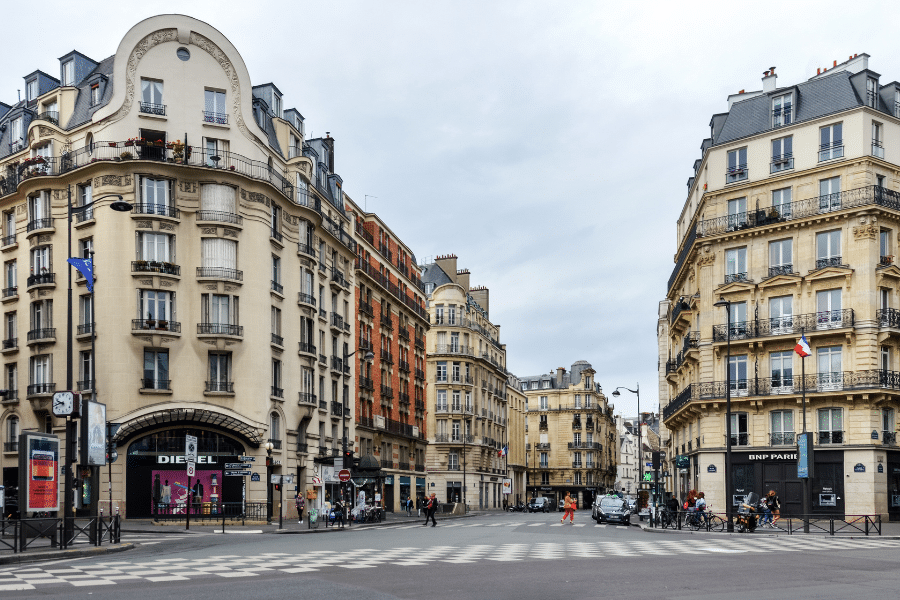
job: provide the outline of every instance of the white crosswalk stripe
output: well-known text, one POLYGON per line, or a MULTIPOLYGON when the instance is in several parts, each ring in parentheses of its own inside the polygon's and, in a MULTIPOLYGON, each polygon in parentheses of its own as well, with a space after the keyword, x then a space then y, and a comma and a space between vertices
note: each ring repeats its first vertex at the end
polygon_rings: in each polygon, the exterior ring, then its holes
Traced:
POLYGON ((174 558, 105 561, 67 566, 49 564, 44 568, 34 566, 0 571, 0 591, 19 591, 66 585, 76 587, 105 586, 138 581, 150 583, 190 580, 196 578, 237 578, 265 576, 270 577, 280 573, 290 574, 376 568, 388 565, 404 568, 444 563, 467 564, 487 561, 500 562, 539 561, 631 557, 646 555, 671 555, 766 553, 781 552, 851 550, 900 547, 900 539, 833 539, 744 537, 734 538, 704 536, 673 540, 621 540, 584 538, 570 543, 554 542, 486 544, 383 548, 359 548, 336 551, 320 550, 297 553, 267 553, 252 556, 222 555, 194 559, 174 558))

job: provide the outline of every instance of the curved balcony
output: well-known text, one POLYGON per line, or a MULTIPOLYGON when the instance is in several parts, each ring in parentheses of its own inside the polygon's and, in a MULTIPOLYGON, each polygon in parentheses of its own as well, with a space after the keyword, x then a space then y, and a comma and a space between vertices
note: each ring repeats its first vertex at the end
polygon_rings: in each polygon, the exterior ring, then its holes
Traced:
POLYGON ((181 323, 162 319, 133 319, 131 323, 133 334, 141 334, 163 332, 181 334, 181 323))
POLYGON ((132 274, 150 274, 175 277, 180 277, 180 266, 167 262, 140 260, 132 261, 132 274))
POLYGON ((298 354, 307 354, 313 357, 317 356, 317 350, 316 346, 308 343, 302 342, 298 342, 298 354))
MULTIPOLYGON (((797 335, 801 333, 812 335, 820 332, 838 329, 853 328, 855 323, 855 314, 853 309, 838 310, 770 318, 756 321, 746 321, 732 323, 730 329, 730 337, 732 341, 783 335, 797 335)), ((729 332, 728 324, 713 326, 713 343, 727 342, 729 332)))
POLYGON ((216 394, 234 394, 234 383, 231 381, 205 381, 205 393, 216 394))
POLYGON ((55 287, 55 273, 42 273, 40 274, 32 274, 27 278, 26 283, 28 290, 35 288, 48 287, 55 287))
POLYGON ((310 294, 299 292, 298 295, 298 304, 302 306, 307 306, 312 308, 316 308, 316 301, 315 297, 310 294))
POLYGON ((243 272, 240 270, 230 268, 218 267, 197 267, 196 273, 198 279, 211 279, 226 280, 234 282, 243 282, 243 272))
POLYGON ((298 399, 298 404, 302 405, 305 404, 312 406, 317 406, 317 398, 315 394, 309 393, 299 392, 298 399))
POLYGON ((56 342, 56 328, 39 328, 28 331, 27 336, 27 344, 30 345, 40 343, 56 342))
POLYGON ((41 233, 46 233, 55 231, 52 218, 42 218, 40 219, 34 219, 28 222, 26 228, 27 237, 41 233))
POLYGON ((306 256, 314 260, 316 259, 316 250, 311 245, 302 242, 298 242, 298 255, 306 256))
POLYGON ((459 355, 473 357, 476 355, 473 347, 453 344, 436 344, 432 353, 432 355, 439 354, 444 354, 459 355))
POLYGON ((33 396, 48 395, 53 393, 56 391, 56 387, 55 383, 38 383, 36 384, 31 384, 27 386, 27 396, 31 397, 33 396))
POLYGON ((143 203, 137 203, 133 205, 132 216, 156 216, 174 219, 180 219, 180 210, 173 206, 165 204, 143 203))
POLYGON ((196 213, 196 218, 197 224, 225 223, 239 227, 241 227, 243 222, 243 216, 230 212, 207 210, 201 210, 196 213))

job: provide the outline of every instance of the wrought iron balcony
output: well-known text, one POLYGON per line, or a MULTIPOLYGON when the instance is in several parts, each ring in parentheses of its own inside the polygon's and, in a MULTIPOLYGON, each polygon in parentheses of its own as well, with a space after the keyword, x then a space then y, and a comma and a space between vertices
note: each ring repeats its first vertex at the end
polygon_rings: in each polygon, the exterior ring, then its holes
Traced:
POLYGON ((33 396, 43 394, 50 394, 56 392, 56 387, 55 383, 35 383, 27 386, 27 396, 33 396))
POLYGON ((243 326, 223 323, 198 323, 197 329, 197 333, 203 335, 224 335, 242 337, 243 335, 243 326))
POLYGON ((94 323, 87 323, 83 324, 78 324, 76 331, 76 335, 81 335, 90 334, 94 332, 94 323))
POLYGON ((425 346, 425 343, 424 338, 418 337, 415 337, 414 342, 415 347, 419 349, 424 350, 425 346))
POLYGON ((271 343, 278 346, 282 346, 283 348, 284 342, 284 338, 281 336, 274 333, 272 333, 271 336, 271 343))
POLYGON ((748 177, 748 168, 746 164, 741 164, 726 169, 726 183, 730 183, 747 179, 748 177))
POLYGON ((381 312, 380 317, 380 323, 385 329, 392 330, 393 326, 392 318, 390 313, 386 314, 381 312))
POLYGON ((180 210, 173 206, 167 204, 147 203, 142 202, 134 204, 132 211, 133 214, 150 215, 154 215, 175 218, 180 218, 180 210))
POLYGON ((209 210, 199 210, 196 219, 198 221, 231 223, 237 225, 242 225, 243 217, 237 214, 229 212, 209 210))
POLYGON ((726 284, 734 282, 745 282, 749 280, 747 271, 740 273, 725 274, 725 282, 726 284))
POLYGON ((166 105, 162 104, 158 104, 143 102, 139 102, 139 110, 141 113, 162 116, 166 116, 166 105))
MULTIPOLYGON (((818 331, 855 327, 855 314, 853 309, 838 310, 770 318, 756 321, 748 321, 732 323, 730 333, 732 341, 744 339, 800 333, 801 331, 812 334, 818 331)), ((715 325, 713 329, 713 342, 722 342, 727 341, 728 333, 728 325, 715 325)))
POLYGON ((267 440, 267 442, 272 444, 274 450, 281 450, 282 448, 282 440, 280 439, 273 439, 271 438, 267 440))
POLYGON ((831 266, 842 266, 842 256, 832 256, 834 257, 822 258, 816 258, 816 269, 819 269, 831 266))
POLYGON ((333 355, 331 358, 331 369, 335 371, 342 372, 343 370, 343 359, 339 357, 333 355))
POLYGON ((796 441, 794 432, 779 432, 770 434, 770 446, 791 446, 795 445, 796 441))
POLYGON ((745 446, 749 445, 749 437, 748 433, 732 433, 731 438, 731 446, 745 446))
POLYGON ((299 292, 298 295, 298 304, 305 304, 314 307, 316 306, 316 301, 315 297, 310 294, 299 292))
POLYGON ((792 169, 794 168, 794 159, 792 154, 784 154, 786 155, 774 156, 772 157, 772 161, 770 165, 770 173, 774 173, 792 169))
POLYGON ((142 330, 149 330, 166 331, 180 333, 181 331, 181 323, 162 319, 158 320, 154 319, 133 319, 131 327, 133 331, 142 330))
POLYGON ((272 397, 279 398, 283 398, 284 393, 284 389, 279 387, 273 386, 271 386, 270 394, 272 397))
POLYGON ((393 390, 390 386, 386 386, 382 383, 380 392, 383 398, 393 398, 394 394, 393 390))
POLYGON ((417 410, 424 410, 425 406, 424 405, 424 401, 418 399, 414 401, 414 408, 417 410))
POLYGON ((17 341, 17 337, 9 337, 2 340, 2 350, 9 350, 14 349, 18 347, 17 341))
POLYGON ((382 361, 389 364, 393 364, 393 356, 390 351, 385 349, 381 349, 380 353, 380 357, 382 361))
POLYGON ((892 445, 890 446, 896 445, 896 432, 884 431, 882 433, 882 441, 883 445, 892 445))
POLYGON ((332 312, 331 315, 330 323, 332 327, 343 330, 344 326, 344 320, 342 316, 335 312, 332 312))
POLYGON ((229 393, 234 393, 234 383, 231 381, 205 381, 206 385, 205 390, 206 392, 229 393))
POLYGON ((298 397, 298 404, 308 404, 313 406, 317 405, 317 396, 313 393, 303 392, 299 392, 298 397))
POLYGON ((2 237, 2 241, 0 241, 0 246, 8 246, 16 243, 16 234, 12 232, 12 234, 2 237))
POLYGON ((59 126, 59 111, 45 111, 37 114, 34 118, 34 120, 41 120, 49 122, 54 125, 59 126))
POLYGON ((227 125, 228 121, 228 114, 209 111, 203 111, 203 121, 209 123, 221 125, 227 125))
POLYGON ((316 255, 315 249, 310 245, 302 242, 298 242, 298 252, 306 255, 311 257, 315 259, 316 255))
POLYGON ((317 348, 313 345, 308 343, 302 342, 298 342, 298 351, 304 353, 313 354, 314 356, 317 352, 317 348))
POLYGON ((132 272, 144 272, 178 276, 180 276, 180 266, 166 262, 140 260, 136 261, 132 261, 132 272))
POLYGON ((55 284, 55 273, 51 273, 47 273, 35 274, 30 275, 27 279, 27 286, 29 287, 38 285, 55 284))
POLYGON ((7 287, 2 290, 2 297, 7 298, 12 297, 18 295, 18 289, 16 285, 11 287, 7 287))
POLYGON ((158 379, 142 378, 142 389, 149 390, 171 390, 170 383, 171 385, 171 380, 167 379, 158 379))
POLYGON ((38 340, 51 339, 55 339, 56 335, 55 328, 39 328, 28 331, 27 335, 27 339, 29 342, 38 340))
POLYGON ((368 315, 369 317, 373 317, 374 313, 372 305, 369 303, 364 301, 360 301, 359 306, 359 312, 368 315))
POLYGON ((197 278, 204 278, 227 279, 238 281, 243 281, 243 272, 240 270, 230 268, 216 267, 197 267, 197 278))
POLYGON ((374 391, 374 384, 372 379, 367 377, 362 377, 362 376, 358 378, 360 388, 365 390, 374 391))
POLYGON ((817 437, 817 444, 831 444, 836 445, 844 443, 844 432, 840 431, 819 431, 817 437))
POLYGON ((410 371, 410 365, 407 361, 401 360, 400 360, 398 364, 399 370, 402 372, 409 373, 410 371))
POLYGON ((270 230, 270 237, 280 243, 284 242, 283 241, 283 235, 277 228, 273 227, 270 230))
POLYGON ((271 290, 279 294, 283 294, 283 285, 280 283, 272 279, 271 284, 271 290))
POLYGON ((773 277, 781 275, 793 275, 793 264, 782 264, 784 265, 772 266, 768 267, 768 277, 773 277))
POLYGON ((414 375, 415 379, 424 381, 425 377, 425 374, 423 370, 419 368, 415 368, 415 373, 414 375))

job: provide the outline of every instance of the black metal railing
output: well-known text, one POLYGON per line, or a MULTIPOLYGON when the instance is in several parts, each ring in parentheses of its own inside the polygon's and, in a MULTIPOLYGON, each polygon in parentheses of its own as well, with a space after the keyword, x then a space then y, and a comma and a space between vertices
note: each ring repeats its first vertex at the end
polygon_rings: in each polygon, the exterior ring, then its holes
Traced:
POLYGON ((234 382, 230 381, 206 381, 205 392, 215 392, 234 393, 234 382))
POLYGON ((51 284, 55 284, 55 273, 43 273, 39 274, 34 274, 30 275, 27 279, 27 286, 29 287, 37 285, 51 284))
POLYGON ((773 156, 770 166, 770 173, 774 173, 792 169, 794 168, 794 159, 792 154, 784 154, 786 155, 773 156))
POLYGON ((362 376, 358 378, 360 388, 367 390, 374 391, 374 383, 372 379, 367 377, 362 376))
POLYGON ((77 391, 87 391, 93 389, 93 381, 89 379, 85 380, 81 380, 77 382, 77 391))
POLYGON ((310 305, 314 307, 316 306, 316 301, 315 297, 310 294, 299 292, 298 295, 298 303, 310 305))
POLYGON ((734 282, 745 282, 749 280, 747 271, 740 273, 725 274, 725 282, 726 284, 734 282))
POLYGON ((284 344, 284 340, 283 336, 278 335, 272 332, 271 337, 271 343, 278 346, 283 346, 284 344))
POLYGON ((818 158, 819 162, 840 158, 844 156, 844 146, 842 140, 837 140, 831 143, 821 144, 819 150, 818 158))
POLYGON ((229 212, 209 210, 201 210, 197 212, 196 221, 220 222, 231 223, 231 224, 242 225, 243 217, 237 214, 229 212))
POLYGON ((274 397, 279 398, 283 398, 284 392, 283 388, 278 387, 274 386, 271 386, 271 396, 274 397))
POLYGON ((30 396, 41 394, 46 394, 55 392, 56 388, 55 383, 35 383, 27 386, 27 395, 30 396))
MULTIPOLYGON (((737 340, 798 333, 803 332, 812 334, 819 331, 854 327, 855 321, 854 308, 838 310, 787 316, 732 323, 730 331, 731 340, 737 340)), ((713 330, 713 342, 722 342, 727 341, 729 330, 727 325, 714 325, 713 330)))
POLYGON ((900 328, 900 309, 885 308, 876 310, 876 319, 878 322, 880 327, 900 328))
POLYGON ((336 356, 331 356, 331 369, 336 371, 343 372, 343 359, 336 356))
POLYGON ((317 350, 316 346, 312 344, 304 342, 298 342, 298 351, 301 352, 311 354, 316 354, 317 350))
POLYGON ((364 301, 360 301, 359 306, 359 312, 367 315, 370 317, 374 317, 374 311, 372 305, 369 303, 364 301))
POLYGON ((167 275, 180 276, 180 266, 178 265, 167 262, 140 260, 132 261, 132 272, 143 272, 163 274, 167 275))
POLYGON ((343 404, 339 402, 333 401, 331 403, 331 413, 336 416, 343 416, 343 404))
POLYGON ((793 264, 783 264, 785 265, 770 266, 768 270, 768 277, 773 277, 781 275, 789 275, 793 274, 793 264))
POLYGON ((389 364, 393 364, 393 356, 390 351, 385 349, 381 349, 380 354, 380 359, 384 362, 389 364))
POLYGON ((344 320, 342 316, 337 313, 333 312, 332 311, 330 321, 330 325, 338 329, 343 329, 344 325, 344 320))
POLYGON ((50 218, 44 218, 40 219, 35 219, 28 222, 26 227, 28 233, 39 229, 52 228, 53 226, 53 220, 50 218))
POLYGON ((197 328, 197 334, 216 335, 243 336, 243 326, 221 323, 198 323, 197 328))
POLYGON ((80 324, 77 326, 76 335, 90 334, 94 332, 94 328, 95 324, 93 323, 86 323, 84 324, 80 324))
MULTIPOLYGON (((732 398, 787 395, 799 395, 804 387, 807 393, 819 393, 874 389, 900 390, 900 372, 881 370, 863 370, 809 374, 804 377, 800 375, 790 375, 760 378, 733 380, 730 385, 730 394, 732 398)), ((663 418, 668 419, 689 402, 724 398, 728 387, 725 381, 715 381, 690 384, 681 391, 663 410, 663 418)))
POLYGON ((743 180, 748 178, 748 169, 747 164, 741 164, 726 169, 726 183, 729 183, 743 180))
POLYGON ((197 267, 196 275, 200 278, 205 278, 228 279, 239 281, 243 281, 243 271, 238 269, 219 267, 197 267))
POLYGON ((154 330, 181 333, 181 323, 162 319, 132 319, 132 331, 143 330, 154 330))
POLYGON ((56 332, 55 328, 39 328, 28 331, 27 336, 27 341, 32 341, 44 339, 52 339, 56 337, 56 332))
POLYGON ((226 125, 228 122, 228 113, 221 113, 210 111, 203 111, 203 121, 209 123, 221 125, 226 125))
POLYGON ((170 390, 171 380, 167 379, 160 379, 142 378, 142 389, 151 390, 170 390))
POLYGON ((817 434, 817 444, 844 444, 844 431, 819 431, 817 434))
POLYGON ((15 233, 2 237, 2 241, 0 241, 0 246, 8 246, 16 243, 16 234, 15 233))
POLYGON ((145 102, 139 102, 139 110, 141 113, 150 114, 161 116, 166 116, 166 105, 162 104, 157 104, 145 102))
POLYGON ((896 432, 882 431, 882 441, 883 445, 896 445, 896 432))
POLYGON ((13 441, 9 442, 4 442, 4 452, 17 452, 18 450, 18 441, 13 441))
MULTIPOLYGON (((749 434, 745 432, 743 433, 731 433, 731 446, 745 446, 749 445, 749 434)), ((690 448, 690 441, 689 446, 690 448)))
POLYGON ((276 293, 283 294, 283 285, 280 283, 274 280, 271 281, 271 286, 272 290, 276 292, 276 293))
POLYGON ((770 434, 770 446, 792 446, 796 443, 795 434, 794 432, 778 432, 770 434))
POLYGON ((11 287, 7 287, 2 290, 2 297, 5 298, 12 297, 18 295, 18 289, 16 285, 11 287))
POLYGON ((59 126, 59 111, 44 111, 37 114, 34 118, 34 120, 43 120, 51 123, 54 125, 59 126))
POLYGON ((166 204, 148 203, 135 203, 132 210, 132 214, 152 215, 156 215, 176 218, 180 218, 180 210, 174 206, 166 204))
POLYGON ((317 398, 315 393, 311 393, 298 392, 298 404, 309 404, 315 406, 317 403, 317 398))
POLYGON ((315 258, 316 254, 315 249, 310 245, 302 242, 298 242, 298 252, 315 258))
POLYGON ((283 242, 283 235, 277 228, 273 227, 271 228, 270 229, 270 237, 280 243, 283 242))
POLYGON ((10 337, 2 340, 2 349, 5 350, 13 349, 18 347, 17 341, 17 337, 10 337))

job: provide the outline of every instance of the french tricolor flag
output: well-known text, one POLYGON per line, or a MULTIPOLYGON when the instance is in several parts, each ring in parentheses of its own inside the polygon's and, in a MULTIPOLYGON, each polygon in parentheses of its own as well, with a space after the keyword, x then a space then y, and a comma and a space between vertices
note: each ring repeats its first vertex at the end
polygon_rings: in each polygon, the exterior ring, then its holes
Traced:
POLYGON ((796 345, 794 349, 796 353, 802 357, 806 357, 811 355, 811 350, 805 337, 804 334, 796 345))

